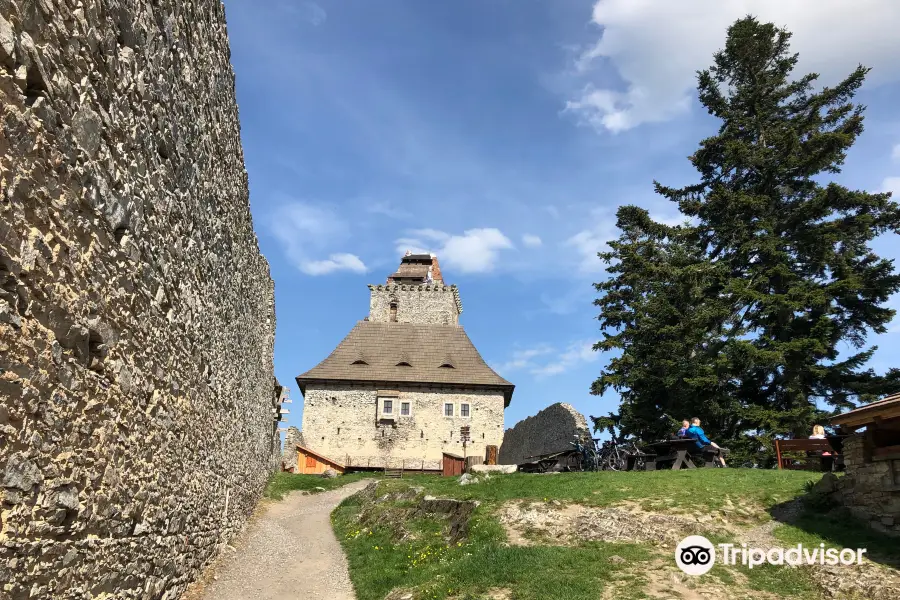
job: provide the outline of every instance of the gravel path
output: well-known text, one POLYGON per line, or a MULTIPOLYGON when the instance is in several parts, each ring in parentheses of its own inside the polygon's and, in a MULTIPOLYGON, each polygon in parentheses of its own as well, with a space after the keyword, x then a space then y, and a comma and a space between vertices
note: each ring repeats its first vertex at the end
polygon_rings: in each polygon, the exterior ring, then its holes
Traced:
POLYGON ((248 527, 238 542, 236 551, 225 550, 224 556, 214 568, 214 576, 199 598, 206 600, 355 600, 345 557, 331 527, 330 513, 343 499, 364 488, 371 481, 359 481, 338 489, 313 495, 290 494, 281 502, 272 502, 248 527))

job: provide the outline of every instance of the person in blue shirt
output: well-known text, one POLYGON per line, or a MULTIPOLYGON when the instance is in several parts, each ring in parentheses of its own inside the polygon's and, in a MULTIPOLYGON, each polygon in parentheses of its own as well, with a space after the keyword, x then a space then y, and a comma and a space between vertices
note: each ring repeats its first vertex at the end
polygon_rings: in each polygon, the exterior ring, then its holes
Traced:
MULTIPOLYGON (((698 448, 703 450, 707 445, 717 449, 721 448, 706 437, 704 430, 700 427, 701 423, 700 418, 694 417, 691 421, 691 425, 687 430, 687 437, 694 439, 698 448)), ((720 454, 717 459, 722 467, 726 466, 724 459, 720 454)))

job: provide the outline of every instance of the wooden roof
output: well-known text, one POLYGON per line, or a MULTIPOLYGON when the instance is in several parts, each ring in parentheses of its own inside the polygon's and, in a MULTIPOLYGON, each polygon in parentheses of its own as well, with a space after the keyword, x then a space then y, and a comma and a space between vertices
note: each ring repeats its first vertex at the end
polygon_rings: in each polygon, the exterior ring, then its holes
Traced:
POLYGON ((447 384, 468 387, 503 390, 507 407, 515 386, 500 376, 487 365, 461 326, 360 321, 330 355, 315 367, 295 378, 303 393, 309 382, 337 381, 387 383, 447 384), (398 366, 403 361, 411 366, 398 366), (358 359, 361 355, 365 364, 358 359))
POLYGON ((325 456, 315 451, 303 446, 299 444, 295 444, 297 449, 305 454, 309 454, 315 457, 321 461, 319 462, 324 462, 332 464, 341 467, 342 469, 346 466, 335 460, 325 456))
POLYGON ((894 394, 883 399, 860 407, 832 418, 831 422, 836 425, 840 425, 857 428, 872 424, 878 419, 884 420, 900 418, 900 394, 894 394))

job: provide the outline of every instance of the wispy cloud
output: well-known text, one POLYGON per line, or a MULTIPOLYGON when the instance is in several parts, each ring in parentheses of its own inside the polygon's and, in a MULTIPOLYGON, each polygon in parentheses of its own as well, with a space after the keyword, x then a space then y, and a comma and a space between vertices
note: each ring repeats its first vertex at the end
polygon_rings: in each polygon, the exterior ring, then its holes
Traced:
POLYGON ((389 202, 383 201, 378 201, 367 204, 366 211, 370 213, 384 216, 392 219, 399 220, 409 219, 412 215, 412 213, 389 202))
POLYGON ((408 250, 419 253, 435 253, 444 265, 463 273, 484 273, 492 271, 497 265, 500 251, 514 248, 512 242, 496 228, 467 229, 462 235, 453 235, 434 229, 423 229, 410 231, 408 236, 396 240, 396 248, 401 252, 408 250))
POLYGON ((312 204, 289 199, 277 207, 268 220, 269 228, 282 247, 287 257, 301 272, 313 276, 323 275, 339 271, 366 272, 366 266, 358 256, 344 252, 329 252, 328 248, 347 239, 349 235, 347 224, 338 216, 329 210, 312 204), (320 253, 326 253, 327 259, 315 258, 320 253))
POLYGON ((900 200, 900 177, 886 177, 883 181, 879 192, 891 192, 895 201, 900 200))
POLYGON ((523 245, 530 247, 538 247, 542 245, 542 241, 540 237, 536 235, 530 234, 523 234, 522 239, 523 245))
POLYGON ((896 24, 900 18, 900 4, 893 0, 820 0, 814 4, 776 0, 681 0, 677 2, 659 2, 627 0, 598 0, 593 7, 592 22, 602 28, 600 39, 576 60, 575 67, 584 76, 585 86, 567 103, 567 110, 599 131, 620 132, 645 123, 664 121, 687 111, 693 99, 697 68, 711 63, 713 53, 724 45, 724 30, 735 20, 749 13, 793 31, 792 50, 800 53, 799 71, 821 73, 824 84, 832 84, 861 63, 874 68, 869 83, 895 81, 900 75, 900 64, 894 59, 900 50, 900 36, 896 36, 896 24), (610 87, 607 66, 612 67, 624 83, 623 89, 610 87), (822 30, 832 32, 827 36, 821 35, 822 30))
POLYGON ((528 372, 538 378, 546 377, 561 374, 584 364, 598 360, 599 354, 592 349, 594 343, 586 341, 578 341, 571 344, 561 351, 549 344, 540 344, 529 348, 515 350, 509 360, 493 367, 500 373, 519 370, 528 372))
POLYGON ((896 162, 900 162, 900 143, 897 144, 892 147, 892 152, 891 156, 892 160, 896 162))
POLYGON ((279 2, 278 5, 282 11, 289 14, 298 19, 317 27, 322 24, 327 20, 327 13, 320 5, 315 2, 307 0, 300 2, 279 2))

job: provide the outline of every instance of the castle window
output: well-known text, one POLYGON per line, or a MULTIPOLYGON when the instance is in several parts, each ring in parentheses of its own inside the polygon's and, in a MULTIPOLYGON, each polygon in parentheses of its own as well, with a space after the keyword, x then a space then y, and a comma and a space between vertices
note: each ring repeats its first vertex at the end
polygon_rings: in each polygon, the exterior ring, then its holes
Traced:
POLYGON ((445 403, 444 406, 444 415, 447 417, 453 417, 454 415, 454 404, 452 403, 445 403))
POLYGON ((469 417, 470 415, 470 405, 467 403, 462 403, 460 406, 460 416, 463 417, 469 417))
POLYGON ((395 302, 391 302, 389 306, 390 314, 390 322, 397 322, 397 318, 398 304, 395 302))
POLYGON ((410 403, 408 402, 402 402, 401 405, 401 413, 400 411, 401 416, 410 416, 410 403))
POLYGON ((383 402, 383 414, 392 414, 393 405, 393 401, 389 399, 385 399, 383 402))

